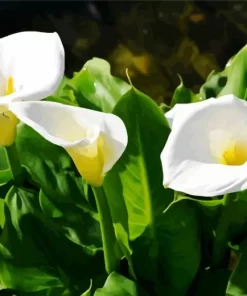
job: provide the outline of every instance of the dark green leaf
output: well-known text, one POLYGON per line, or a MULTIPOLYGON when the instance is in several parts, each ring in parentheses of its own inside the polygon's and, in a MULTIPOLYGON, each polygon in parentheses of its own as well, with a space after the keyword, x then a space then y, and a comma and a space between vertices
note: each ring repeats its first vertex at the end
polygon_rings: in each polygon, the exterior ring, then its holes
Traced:
POLYGON ((240 252, 238 262, 229 280, 226 293, 225 295, 228 296, 243 296, 247 295, 247 283, 246 279, 247 275, 247 268, 246 270, 247 262, 247 241, 245 240, 240 246, 240 252))
POLYGON ((7 195, 5 205, 5 225, 0 240, 0 280, 3 286, 17 290, 23 295, 30 295, 28 293, 33 292, 35 296, 58 295, 79 295, 88 288, 88 284, 91 278, 97 283, 104 273, 103 257, 101 251, 88 254, 83 247, 67 239, 61 228, 57 226, 54 222, 43 214, 39 206, 37 193, 34 191, 13 187, 7 195), (50 294, 47 291, 52 289, 56 289, 50 294))
MULTIPOLYGON (((226 269, 218 270, 212 270, 208 269, 210 270, 202 270, 197 277, 195 282, 195 286, 190 290, 189 295, 194 296, 225 296, 226 294, 227 283, 231 272, 230 271, 226 269)), ((235 294, 238 295, 240 294, 235 294)))
POLYGON ((157 223, 157 230, 160 252, 159 257, 161 265, 160 268, 160 278, 164 287, 163 293, 166 295, 181 296, 186 294, 192 283, 200 267, 201 255, 200 213, 194 202, 189 200, 181 200, 171 204, 162 215, 159 215, 157 223))
POLYGON ((196 102, 200 100, 199 96, 193 93, 191 89, 185 87, 183 83, 182 77, 179 74, 180 84, 175 90, 171 101, 170 107, 172 108, 176 104, 187 103, 191 103, 196 102))

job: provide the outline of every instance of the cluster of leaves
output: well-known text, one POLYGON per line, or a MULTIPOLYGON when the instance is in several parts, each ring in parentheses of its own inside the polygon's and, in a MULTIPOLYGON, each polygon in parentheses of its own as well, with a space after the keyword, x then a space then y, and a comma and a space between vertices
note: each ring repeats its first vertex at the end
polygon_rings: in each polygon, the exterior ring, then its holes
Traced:
MULTIPOLYGON (((163 188, 160 154, 170 133, 169 127, 162 111, 148 96, 121 80, 112 76, 109 65, 106 61, 94 58, 86 63, 83 68, 70 79, 65 79, 57 92, 47 100, 113 113, 120 117, 126 125, 129 138, 128 146, 121 158, 106 177, 103 186, 109 206, 118 243, 117 253, 121 261, 119 269, 107 276, 105 271, 99 220, 92 189, 81 178, 70 158, 63 149, 48 142, 26 125, 19 124, 16 144, 20 159, 25 171, 25 181, 22 187, 14 185, 3 148, 0 155, 0 295, 75 296, 153 296, 157 295, 180 296, 226 295, 233 296, 246 295, 247 291, 245 261, 247 257, 246 229, 247 215, 247 193, 241 192, 234 200, 229 196, 206 199, 186 195, 163 188), (233 250, 238 257, 238 263, 233 272, 228 266, 233 250)), ((182 80, 175 92, 170 106, 165 106, 166 110, 178 103, 193 103, 230 90, 234 76, 241 66, 237 55, 223 72, 211 74, 197 95, 184 86, 182 80)), ((243 99, 247 89, 242 87, 243 99)))

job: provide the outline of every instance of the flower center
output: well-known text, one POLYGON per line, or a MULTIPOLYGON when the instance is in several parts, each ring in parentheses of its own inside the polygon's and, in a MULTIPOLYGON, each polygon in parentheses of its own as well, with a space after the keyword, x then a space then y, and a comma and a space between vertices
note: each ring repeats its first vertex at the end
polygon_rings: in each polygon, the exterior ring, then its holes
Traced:
POLYGON ((221 164, 230 165, 240 165, 244 164, 247 160, 247 145, 243 143, 239 143, 235 142, 232 141, 231 143, 223 153, 221 158, 220 161, 221 164))
POLYGON ((9 95, 13 93, 14 91, 14 81, 12 76, 9 76, 7 79, 5 93, 5 95, 9 95))

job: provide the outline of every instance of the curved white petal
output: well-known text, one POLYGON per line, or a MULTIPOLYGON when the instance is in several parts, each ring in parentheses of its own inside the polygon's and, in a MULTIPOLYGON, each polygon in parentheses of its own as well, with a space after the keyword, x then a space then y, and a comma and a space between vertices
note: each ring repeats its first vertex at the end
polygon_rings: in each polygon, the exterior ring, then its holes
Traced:
POLYGON ((0 39, 0 99, 2 103, 8 103, 14 100, 40 100, 52 94, 58 87, 64 74, 64 49, 60 39, 57 33, 29 32, 21 32, 0 39), (9 77, 13 77, 14 93, 7 95, 5 95, 6 84, 9 77))
POLYGON ((123 153, 127 145, 128 138, 125 126, 121 119, 114 115, 82 108, 51 102, 11 102, 9 108, 18 118, 43 136, 47 140, 57 145, 64 147, 71 156, 82 176, 89 182, 97 184, 101 182, 105 173, 110 170, 123 153), (93 175, 97 175, 96 181, 92 181, 96 177, 93 175))
POLYGON ((223 153, 231 141, 240 141, 247 149, 247 102, 239 99, 232 95, 228 95, 214 100, 209 100, 202 102, 188 105, 185 112, 178 115, 174 121, 172 131, 162 152, 161 157, 163 172, 163 182, 164 186, 192 195, 203 196, 215 196, 227 193, 240 191, 247 188, 247 164, 237 165, 228 165, 220 164, 219 159, 219 153, 223 153))
POLYGON ((201 104, 205 103, 206 104, 212 100, 215 100, 215 98, 210 98, 210 99, 200 102, 191 103, 183 104, 176 104, 172 109, 165 113, 165 116, 168 122, 171 129, 172 129, 173 125, 173 124, 176 120, 177 119, 184 115, 186 116, 189 111, 190 113, 190 110, 196 110, 197 107, 201 108, 199 104, 198 106, 198 103, 201 104))

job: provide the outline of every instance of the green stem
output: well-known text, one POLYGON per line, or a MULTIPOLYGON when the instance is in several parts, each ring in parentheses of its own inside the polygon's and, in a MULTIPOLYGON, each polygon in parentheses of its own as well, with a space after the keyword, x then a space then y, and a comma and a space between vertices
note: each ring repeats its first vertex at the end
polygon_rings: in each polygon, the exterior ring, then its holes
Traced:
POLYGON ((115 248, 116 244, 116 238, 110 211, 106 196, 103 188, 101 187, 92 187, 95 196, 97 208, 99 215, 100 221, 100 225, 102 238, 104 254, 105 266, 107 273, 109 274, 117 269, 118 265, 118 260, 117 260, 115 248))
POLYGON ((5 150, 7 159, 10 169, 12 173, 13 179, 15 183, 15 184, 19 185, 22 183, 23 179, 23 174, 22 176, 23 169, 21 166, 20 160, 19 159, 18 154, 15 143, 14 143, 10 146, 5 147, 5 150))

